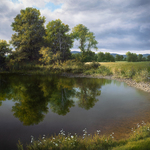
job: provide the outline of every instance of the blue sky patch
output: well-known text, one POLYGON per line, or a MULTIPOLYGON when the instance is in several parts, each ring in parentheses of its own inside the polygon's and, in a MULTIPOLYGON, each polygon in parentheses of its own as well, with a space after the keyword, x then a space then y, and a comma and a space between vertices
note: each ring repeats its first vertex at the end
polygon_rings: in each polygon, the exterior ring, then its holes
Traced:
POLYGON ((45 5, 45 7, 49 9, 53 12, 54 10, 59 9, 62 7, 62 4, 56 5, 54 3, 50 2, 45 5))

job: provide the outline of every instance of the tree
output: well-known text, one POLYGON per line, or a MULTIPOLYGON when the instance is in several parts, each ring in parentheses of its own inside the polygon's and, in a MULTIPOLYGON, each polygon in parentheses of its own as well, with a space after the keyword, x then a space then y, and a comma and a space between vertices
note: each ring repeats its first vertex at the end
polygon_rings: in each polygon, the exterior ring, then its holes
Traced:
POLYGON ((99 62, 103 62, 105 58, 105 54, 102 52, 100 52, 96 55, 98 55, 97 61, 99 62))
POLYGON ((138 56, 138 61, 142 61, 143 56, 144 55, 140 54, 138 56))
POLYGON ((127 56, 126 60, 129 62, 135 62, 139 59, 138 58, 136 53, 132 53, 128 51, 126 54, 127 56))
POLYGON ((132 60, 132 56, 131 52, 128 51, 126 54, 127 55, 126 60, 129 62, 133 61, 132 60))
POLYGON ((147 56, 147 61, 150 61, 150 55, 147 56))
POLYGON ((103 61, 110 62, 115 62, 115 59, 110 53, 106 52, 105 55, 105 60, 103 61))
POLYGON ((4 40, 0 40, 0 68, 5 66, 6 58, 6 54, 10 54, 12 49, 8 47, 11 46, 7 43, 8 42, 4 40))
POLYGON ((58 54, 59 51, 61 59, 63 61, 71 57, 70 49, 72 46, 73 41, 69 33, 68 33, 70 29, 69 30, 69 26, 64 24, 60 19, 57 20, 49 22, 46 26, 46 34, 44 38, 46 42, 46 46, 51 48, 52 51, 54 55, 58 54))
POLYGON ((120 55, 117 54, 115 58, 116 61, 120 61, 120 55))
POLYGON ((95 40, 95 37, 92 31, 91 33, 88 28, 81 24, 80 24, 76 26, 72 29, 72 34, 73 38, 79 40, 80 43, 79 48, 81 51, 82 52, 84 53, 86 51, 90 51, 92 47, 93 48, 97 50, 98 49, 96 45, 99 43, 95 40))
POLYGON ((14 18, 14 21, 11 26, 16 33, 12 35, 12 40, 11 42, 14 47, 15 47, 16 51, 15 53, 17 53, 16 56, 15 60, 18 61, 27 60, 31 61, 38 60, 40 56, 39 53, 40 48, 42 47, 43 37, 45 34, 44 24, 45 22, 45 18, 40 16, 40 11, 34 8, 26 8, 25 10, 21 10, 19 14, 14 18))
POLYGON ((83 60, 85 62, 89 62, 96 61, 95 58, 95 52, 90 51, 86 51, 88 52, 85 52, 85 56, 83 60))
POLYGON ((115 58, 116 61, 123 61, 124 58, 123 55, 119 55, 117 54, 115 58))
POLYGON ((144 57, 143 56, 142 61, 146 61, 146 57, 144 57))

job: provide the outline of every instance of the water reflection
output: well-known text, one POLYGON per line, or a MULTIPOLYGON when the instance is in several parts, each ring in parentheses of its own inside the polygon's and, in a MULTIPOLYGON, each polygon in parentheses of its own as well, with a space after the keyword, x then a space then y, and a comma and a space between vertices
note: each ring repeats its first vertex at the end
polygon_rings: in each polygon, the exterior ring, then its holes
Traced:
POLYGON ((8 100, 12 100, 16 103, 12 107, 12 111, 14 116, 20 120, 25 125, 32 125, 37 124, 43 120, 45 116, 49 111, 49 107, 52 112, 56 113, 59 115, 66 115, 70 110, 70 108, 75 106, 75 101, 72 99, 77 98, 77 102, 78 106, 87 110, 93 107, 98 100, 97 97, 101 95, 101 87, 106 84, 110 84, 112 80, 108 80, 102 79, 104 80, 94 79, 83 79, 79 78, 77 79, 61 77, 62 78, 49 76, 38 76, 8 75, 2 74, 4 75, 0 75, 0 106, 2 106, 2 101, 8 100))

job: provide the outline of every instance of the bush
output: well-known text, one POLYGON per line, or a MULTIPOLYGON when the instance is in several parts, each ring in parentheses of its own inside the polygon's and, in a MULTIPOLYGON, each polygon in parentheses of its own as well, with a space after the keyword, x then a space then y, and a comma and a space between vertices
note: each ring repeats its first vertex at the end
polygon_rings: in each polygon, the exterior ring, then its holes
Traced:
POLYGON ((143 70, 136 72, 135 76, 132 78, 137 82, 143 82, 141 81, 146 82, 148 79, 149 74, 147 70, 143 70))

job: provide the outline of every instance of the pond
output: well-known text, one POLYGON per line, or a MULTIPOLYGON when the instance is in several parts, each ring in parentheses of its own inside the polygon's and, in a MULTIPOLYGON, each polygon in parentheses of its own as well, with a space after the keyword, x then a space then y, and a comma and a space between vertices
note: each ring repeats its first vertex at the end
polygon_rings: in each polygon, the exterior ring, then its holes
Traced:
POLYGON ((136 127, 136 123, 150 122, 150 94, 128 86, 124 83, 113 80, 88 78, 71 78, 55 76, 44 76, 5 74, 1 74, 0 77, 0 149, 5 150, 12 149, 16 150, 16 143, 20 140, 23 144, 30 143, 31 135, 38 139, 39 136, 44 134, 47 136, 58 134, 62 128, 67 133, 69 133, 83 135, 83 129, 87 128, 88 133, 93 134, 98 130, 101 130, 100 134, 110 135, 113 131, 115 139, 124 138, 131 132, 131 128, 136 127))

